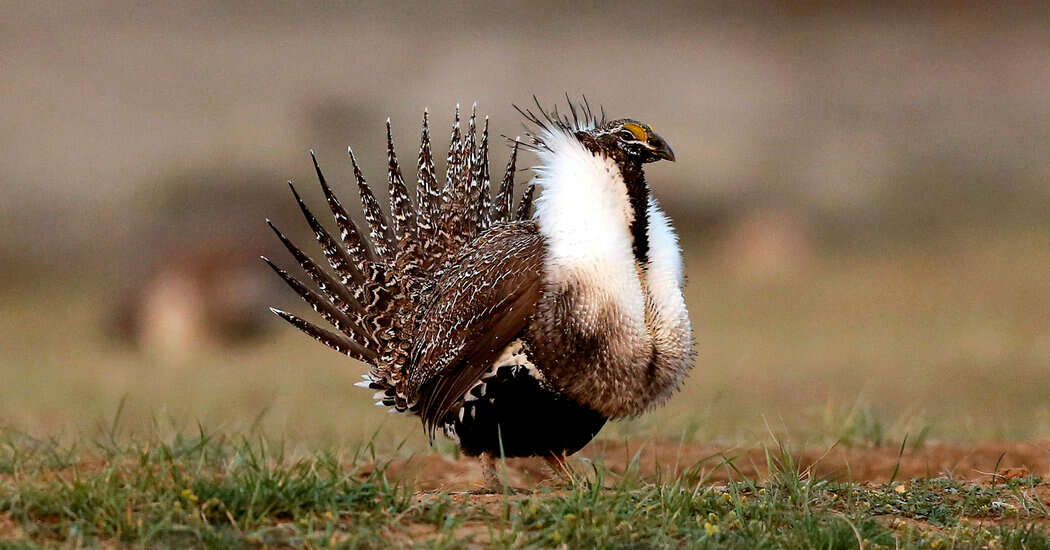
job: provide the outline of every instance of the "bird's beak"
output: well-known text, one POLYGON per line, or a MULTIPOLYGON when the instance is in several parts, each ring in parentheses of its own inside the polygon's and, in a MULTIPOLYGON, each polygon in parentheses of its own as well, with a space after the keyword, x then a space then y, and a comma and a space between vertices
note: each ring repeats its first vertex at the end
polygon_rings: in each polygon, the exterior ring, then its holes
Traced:
POLYGON ((675 156, 673 151, 670 146, 665 143, 663 147, 659 149, 654 152, 657 158, 675 162, 675 156))
POLYGON ((654 134, 653 133, 648 141, 654 146, 650 149, 653 161, 662 159, 674 162, 675 160, 675 155, 669 144, 662 138, 654 134))

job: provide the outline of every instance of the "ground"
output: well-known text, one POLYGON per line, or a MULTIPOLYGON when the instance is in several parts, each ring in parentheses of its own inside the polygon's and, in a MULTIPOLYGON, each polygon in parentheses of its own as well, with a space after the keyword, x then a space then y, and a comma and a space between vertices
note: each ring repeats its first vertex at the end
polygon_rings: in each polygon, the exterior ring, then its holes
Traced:
MULTIPOLYGON (((809 470, 813 476, 824 480, 878 483, 907 479, 946 477, 959 480, 981 481, 995 476, 1024 477, 1028 475, 1050 477, 1050 442, 986 443, 975 445, 932 443, 914 449, 908 446, 856 447, 842 446, 797 449, 791 453, 794 462, 809 470)), ((677 441, 632 439, 624 441, 600 440, 593 443, 576 456, 577 468, 588 469, 588 465, 599 465, 613 474, 620 475, 635 467, 645 478, 677 478, 683 475, 700 476, 710 482, 726 483, 735 479, 767 479, 770 475, 766 456, 768 448, 736 448, 697 444, 683 444, 677 441)), ((471 490, 480 484, 481 476, 478 462, 464 457, 456 458, 440 454, 428 454, 391 462, 385 465, 385 474, 392 479, 407 481, 424 491, 471 490)), ((526 487, 543 484, 552 474, 541 459, 508 459, 506 472, 512 485, 526 487)))
POLYGON ((509 487, 503 494, 477 494, 481 475, 473 460, 437 454, 392 461, 376 458, 373 445, 296 456, 277 443, 246 437, 202 433, 162 440, 119 441, 117 435, 69 447, 15 433, 6 433, 0 463, 0 547, 72 546, 363 548, 697 548, 719 546, 746 548, 1050 548, 1050 485, 1046 484, 1050 443, 981 445, 975 448, 934 444, 913 448, 836 448, 791 451, 782 440, 762 449, 730 449, 662 441, 596 442, 573 463, 580 479, 574 487, 554 478, 535 460, 511 460, 502 471, 509 487))
POLYGON ((143 353, 107 337, 112 293, 90 280, 35 280, 12 283, 0 299, 0 350, 0 548, 67 545, 123 547, 596 548, 736 547, 745 548, 1050 548, 1046 479, 1050 474, 1050 299, 1044 270, 1050 263, 1050 231, 1021 229, 990 234, 964 231, 921 246, 890 245, 864 254, 816 255, 790 272, 755 278, 718 263, 700 246, 687 246, 688 300, 700 346, 697 366, 683 389, 664 406, 639 418, 610 423, 573 463, 583 482, 572 488, 551 480, 537 461, 511 460, 505 474, 511 486, 529 490, 500 495, 472 495, 480 480, 478 466, 441 438, 429 448, 418 423, 372 406, 368 392, 354 387, 363 367, 278 324, 253 341, 227 347, 195 347, 176 357, 143 353))

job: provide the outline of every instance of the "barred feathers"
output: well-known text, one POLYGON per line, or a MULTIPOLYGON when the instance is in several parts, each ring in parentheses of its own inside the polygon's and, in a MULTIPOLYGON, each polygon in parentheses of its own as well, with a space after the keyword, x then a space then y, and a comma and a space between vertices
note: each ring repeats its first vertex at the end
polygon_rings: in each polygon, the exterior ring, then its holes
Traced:
POLYGON ((348 151, 367 230, 361 231, 327 181, 312 150, 311 157, 320 186, 339 233, 338 241, 320 222, 290 183, 291 191, 324 256, 328 269, 316 262, 267 220, 271 228, 316 289, 312 288, 266 258, 262 258, 335 332, 325 329, 288 312, 273 308, 275 314, 326 346, 371 366, 364 385, 381 391, 383 398, 380 402, 404 411, 413 405, 397 388, 406 377, 412 334, 420 314, 416 299, 422 290, 434 285, 436 277, 464 245, 471 242, 491 228, 531 217, 533 186, 528 185, 517 207, 513 209, 518 143, 514 144, 505 172, 493 198, 489 164, 489 133, 487 116, 478 137, 476 108, 472 110, 465 135, 461 130, 460 112, 457 105, 451 135, 443 186, 439 182, 433 157, 428 114, 424 111, 418 159, 414 201, 405 181, 394 146, 389 119, 387 123, 387 197, 390 213, 388 218, 370 184, 365 179, 352 149, 348 151))

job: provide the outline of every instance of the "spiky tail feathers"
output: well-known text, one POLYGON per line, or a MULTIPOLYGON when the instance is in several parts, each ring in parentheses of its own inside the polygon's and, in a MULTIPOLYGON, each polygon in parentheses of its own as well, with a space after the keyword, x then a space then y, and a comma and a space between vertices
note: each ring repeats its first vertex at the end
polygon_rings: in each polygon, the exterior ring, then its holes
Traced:
POLYGON ((402 389, 419 309, 445 264, 453 258, 458 250, 493 225, 530 218, 534 186, 529 182, 516 209, 513 208, 518 144, 516 140, 503 178, 493 198, 489 173, 488 118, 478 140, 476 109, 472 109, 466 133, 462 132, 458 105, 452 127, 444 185, 439 187, 431 146, 428 114, 424 111, 420 149, 418 156, 415 201, 410 198, 394 148, 389 118, 387 122, 387 181, 389 216, 385 215, 378 199, 362 174, 352 150, 348 150, 368 232, 361 231, 328 184, 314 154, 310 152, 317 177, 339 233, 339 241, 321 224, 289 181, 289 187, 331 270, 324 268, 289 240, 269 219, 267 223, 317 289, 312 288, 266 258, 262 258, 334 331, 323 328, 291 313, 272 307, 272 312, 326 346, 371 366, 370 371, 358 385, 376 390, 377 405, 393 406, 401 412, 412 408, 402 389))

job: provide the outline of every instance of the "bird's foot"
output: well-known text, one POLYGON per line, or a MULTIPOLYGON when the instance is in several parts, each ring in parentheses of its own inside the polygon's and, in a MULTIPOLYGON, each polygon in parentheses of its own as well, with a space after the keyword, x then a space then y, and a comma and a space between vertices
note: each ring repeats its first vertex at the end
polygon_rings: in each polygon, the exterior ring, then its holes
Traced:
POLYGON ((580 483, 580 479, 569 464, 567 458, 564 454, 544 456, 544 459, 553 471, 555 476, 570 487, 575 487, 580 483))
POLYGON ((483 483, 481 487, 472 491, 471 494, 494 494, 511 493, 513 494, 525 492, 511 487, 507 481, 505 471, 501 471, 500 464, 502 460, 488 453, 483 453, 479 458, 481 465, 483 483))

